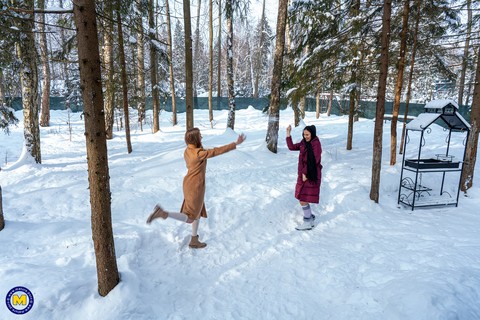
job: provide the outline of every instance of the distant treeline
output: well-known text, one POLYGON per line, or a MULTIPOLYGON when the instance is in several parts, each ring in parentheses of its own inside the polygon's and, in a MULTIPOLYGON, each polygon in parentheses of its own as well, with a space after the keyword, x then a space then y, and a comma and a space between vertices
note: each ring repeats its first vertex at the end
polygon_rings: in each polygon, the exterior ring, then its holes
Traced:
MULTIPOLYGON (((269 105, 269 98, 252 98, 238 97, 235 100, 237 110, 247 109, 250 105, 256 109, 266 111, 269 105)), ((361 100, 360 106, 356 112, 359 117, 370 119, 375 118, 376 101, 365 101, 361 100)), ((348 114, 349 100, 340 100, 334 99, 332 103, 331 115, 344 115, 348 114)), ((67 107, 66 98, 62 97, 50 97, 50 110, 65 110, 67 107)), ((213 110, 228 110, 228 97, 218 98, 213 96, 213 110)), ((416 116, 424 111, 425 104, 411 103, 410 102, 408 116, 416 116)), ((194 100, 194 109, 208 109, 208 97, 196 97, 194 100)), ((305 111, 316 111, 316 102, 314 98, 306 98, 305 111)), ((185 100, 181 98, 176 98, 177 112, 182 113, 186 111, 185 100)), ((166 111, 171 112, 171 98, 161 99, 161 109, 166 111)), ((14 110, 22 109, 21 98, 12 98, 9 102, 14 110)), ((460 114, 469 122, 470 106, 460 106, 460 114)), ((321 114, 327 112, 328 103, 325 99, 320 101, 321 114)), ((393 102, 385 102, 385 114, 392 114, 393 102)), ((81 105, 71 104, 69 106, 73 112, 80 112, 84 110, 81 105)), ((405 103, 400 103, 399 119, 403 119, 405 108, 405 103)), ((281 99, 281 109, 284 110, 287 106, 287 99, 281 99)), ((146 108, 151 110, 152 106, 151 99, 147 99, 146 108)))

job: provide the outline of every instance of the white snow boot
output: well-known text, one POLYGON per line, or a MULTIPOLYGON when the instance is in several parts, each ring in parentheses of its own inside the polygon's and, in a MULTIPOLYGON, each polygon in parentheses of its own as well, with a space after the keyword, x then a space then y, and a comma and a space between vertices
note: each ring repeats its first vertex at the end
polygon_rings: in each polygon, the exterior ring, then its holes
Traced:
POLYGON ((303 218, 303 224, 300 225, 296 227, 296 230, 303 231, 310 230, 314 228, 315 226, 314 219, 315 221, 315 214, 314 216, 312 213, 311 218, 303 218))

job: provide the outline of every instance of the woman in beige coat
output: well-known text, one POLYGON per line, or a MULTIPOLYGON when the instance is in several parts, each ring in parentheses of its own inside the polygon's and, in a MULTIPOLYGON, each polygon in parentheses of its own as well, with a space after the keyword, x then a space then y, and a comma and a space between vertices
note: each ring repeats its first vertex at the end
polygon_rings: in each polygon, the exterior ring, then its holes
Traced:
POLYGON ((237 145, 241 144, 246 138, 244 134, 239 135, 237 141, 223 146, 210 149, 204 149, 201 142, 202 138, 199 128, 191 128, 185 134, 185 142, 187 146, 184 153, 184 157, 188 171, 183 181, 183 189, 184 199, 180 212, 166 212, 158 203, 146 221, 149 225, 154 219, 159 218, 167 219, 168 217, 191 224, 192 224, 192 236, 189 245, 192 248, 204 248, 206 244, 199 241, 197 232, 199 224, 200 217, 206 218, 207 214, 204 203, 205 187, 205 178, 207 159, 214 157, 235 149, 237 145))

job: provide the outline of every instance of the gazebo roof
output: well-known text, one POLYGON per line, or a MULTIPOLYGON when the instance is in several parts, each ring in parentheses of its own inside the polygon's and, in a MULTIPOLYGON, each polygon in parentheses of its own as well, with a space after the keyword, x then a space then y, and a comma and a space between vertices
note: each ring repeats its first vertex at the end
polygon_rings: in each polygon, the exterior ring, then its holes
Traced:
POLYGON ((470 126, 468 122, 458 112, 459 107, 457 103, 452 100, 433 100, 425 105, 425 109, 427 112, 419 114, 415 119, 409 122, 405 127, 409 130, 422 131, 429 127, 433 123, 439 119, 440 119, 447 125, 449 129, 454 130, 460 131, 469 130, 470 126), (450 108, 454 108, 453 112, 444 112, 446 107, 450 108))

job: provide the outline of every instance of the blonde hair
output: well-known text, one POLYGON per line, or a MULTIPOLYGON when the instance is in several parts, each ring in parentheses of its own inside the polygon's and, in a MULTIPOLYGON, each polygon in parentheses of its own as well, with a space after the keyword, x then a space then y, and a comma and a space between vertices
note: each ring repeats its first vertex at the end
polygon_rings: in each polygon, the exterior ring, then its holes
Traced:
POLYGON ((188 144, 186 145, 191 144, 198 148, 202 147, 200 131, 199 129, 195 127, 195 128, 188 129, 185 134, 185 143, 188 144))

